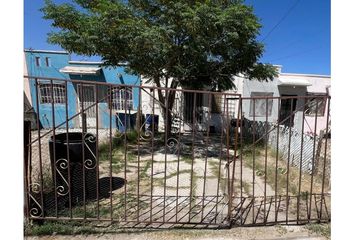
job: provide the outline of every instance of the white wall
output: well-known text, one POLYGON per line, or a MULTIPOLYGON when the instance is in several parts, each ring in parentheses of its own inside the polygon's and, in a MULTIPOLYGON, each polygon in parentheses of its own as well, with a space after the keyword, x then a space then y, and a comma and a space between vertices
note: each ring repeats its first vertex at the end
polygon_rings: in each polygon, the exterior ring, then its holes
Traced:
MULTIPOLYGON (((235 77, 234 80, 235 85, 239 86, 238 93, 241 93, 243 98, 251 97, 251 92, 262 92, 273 93, 273 97, 277 97, 283 95, 288 95, 305 96, 311 93, 320 93, 327 94, 327 87, 331 85, 331 80, 329 76, 299 74, 281 73, 279 67, 279 77, 270 82, 263 81, 251 80, 240 77, 235 77), (306 80, 310 82, 311 86, 279 86, 280 80, 306 80)), ((297 112, 294 117, 294 127, 299 130, 301 130, 302 124, 304 101, 303 99, 298 99, 296 106, 297 112)), ((279 107, 277 98, 272 100, 272 109, 271 113, 268 117, 268 122, 276 122, 278 119, 278 109, 279 107)), ((252 121, 254 117, 250 114, 251 104, 253 104, 251 100, 243 99, 242 110, 244 117, 252 121)), ((306 115, 305 120, 304 132, 314 132, 315 117, 306 115)), ((323 117, 317 116, 317 133, 326 127, 326 114, 323 117)), ((266 116, 261 117, 255 117, 255 121, 266 121, 266 116)))

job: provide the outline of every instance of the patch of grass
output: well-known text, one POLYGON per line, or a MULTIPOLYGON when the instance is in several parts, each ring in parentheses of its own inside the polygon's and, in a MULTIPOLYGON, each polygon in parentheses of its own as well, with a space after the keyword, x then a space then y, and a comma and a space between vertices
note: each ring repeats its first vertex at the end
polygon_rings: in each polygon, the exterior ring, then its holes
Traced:
POLYGON ((194 162, 191 156, 181 155, 180 160, 181 160, 188 164, 192 164, 192 162, 195 163, 195 159, 194 158, 194 162))
POLYGON ((287 229, 283 226, 279 225, 274 226, 276 227, 276 231, 282 236, 286 234, 287 233, 287 229))
POLYGON ((52 235, 53 233, 63 235, 83 234, 90 233, 99 233, 99 231, 91 227, 93 226, 88 226, 88 224, 84 225, 83 223, 76 222, 76 223, 68 221, 59 221, 57 222, 45 221, 42 225, 34 223, 30 224, 30 223, 25 224, 24 231, 26 236, 29 236, 33 235, 37 236, 46 235, 52 235))
POLYGON ((315 233, 327 238, 328 239, 330 239, 331 233, 331 225, 329 224, 310 224, 306 226, 306 227, 310 232, 315 233))
MULTIPOLYGON (((266 181, 274 190, 276 181, 277 183, 278 194, 285 194, 288 187, 289 194, 298 195, 299 172, 299 168, 295 166, 289 165, 289 170, 287 165, 287 161, 279 157, 278 162, 278 167, 276 170, 276 152, 269 147, 267 156, 267 168, 265 169, 265 147, 256 147, 255 150, 255 157, 254 166, 256 175, 265 180, 265 171, 267 171, 267 177, 266 181), (277 181, 276 178, 276 173, 277 175, 277 181)), ((311 184, 311 175, 303 171, 302 170, 301 183, 301 188, 302 192, 299 194, 306 194, 306 192, 310 192, 311 184)), ((250 146, 245 147, 246 151, 243 151, 243 157, 245 164, 248 168, 253 168, 253 151, 250 146)), ((313 175, 313 192, 321 193, 321 176, 313 175)))

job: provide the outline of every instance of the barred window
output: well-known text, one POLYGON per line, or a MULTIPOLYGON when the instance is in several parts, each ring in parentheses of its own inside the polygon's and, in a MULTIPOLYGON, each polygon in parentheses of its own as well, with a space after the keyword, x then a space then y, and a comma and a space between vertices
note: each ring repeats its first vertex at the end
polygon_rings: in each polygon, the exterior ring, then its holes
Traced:
POLYGON ((127 110, 133 108, 133 102, 132 91, 132 87, 114 87, 111 89, 112 97, 112 101, 110 106, 112 110, 117 110, 115 111, 121 110, 125 110, 125 106, 127 110))
POLYGON ((57 104, 64 104, 65 102, 65 96, 66 94, 65 85, 61 84, 53 84, 53 89, 54 93, 53 95, 52 93, 52 85, 49 83, 41 83, 40 85, 39 83, 40 102, 41 104, 52 103, 52 94, 54 98, 54 103, 57 104))
POLYGON ((326 104, 326 95, 318 94, 311 94, 315 96, 313 98, 309 98, 307 103, 306 106, 306 110, 305 112, 307 116, 315 116, 316 114, 316 104, 317 106, 317 116, 324 116, 326 104), (323 96, 324 97, 319 97, 319 96, 323 96), (318 97, 315 97, 316 96, 318 97))
POLYGON ((268 99, 265 97, 269 97, 273 96, 273 92, 251 92, 251 97, 259 97, 261 98, 256 98, 251 100, 250 103, 250 110, 249 114, 252 118, 254 114, 255 116, 253 117, 260 117, 271 116, 273 103, 273 99, 269 98, 268 99), (255 109, 253 109, 253 106, 255 106, 255 109), (268 100, 268 105, 267 103, 268 100))

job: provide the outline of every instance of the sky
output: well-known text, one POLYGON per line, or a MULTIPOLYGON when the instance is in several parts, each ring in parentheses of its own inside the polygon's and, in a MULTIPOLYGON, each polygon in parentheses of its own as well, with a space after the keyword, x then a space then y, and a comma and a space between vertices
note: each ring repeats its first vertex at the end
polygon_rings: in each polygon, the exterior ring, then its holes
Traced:
MULTIPOLYGON (((282 72, 291 73, 303 73, 329 75, 331 74, 330 37, 330 0, 245 0, 245 4, 253 6, 254 12, 260 20, 262 27, 258 40, 265 44, 265 51, 259 62, 282 65, 282 72)), ((47 34, 53 30, 49 20, 43 20, 42 13, 38 10, 44 5, 44 0, 24 0, 24 48, 28 48, 46 50, 63 50, 60 46, 47 43, 47 34)), ((71 55, 73 60, 101 60, 97 57, 90 58, 83 56, 71 55)), ((54 0, 55 3, 70 2, 69 0, 54 0)))

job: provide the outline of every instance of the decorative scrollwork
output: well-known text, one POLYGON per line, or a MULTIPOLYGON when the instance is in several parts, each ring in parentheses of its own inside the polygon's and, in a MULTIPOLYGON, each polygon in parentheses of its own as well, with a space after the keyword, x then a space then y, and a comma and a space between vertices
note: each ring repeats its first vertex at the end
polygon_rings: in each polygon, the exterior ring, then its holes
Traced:
POLYGON ((169 150, 175 153, 177 150, 179 143, 177 139, 172 137, 168 139, 167 140, 167 146, 169 150))
POLYGON ((40 191, 40 184, 36 183, 31 183, 29 188, 31 192, 35 193, 39 193, 40 191))
POLYGON ((84 167, 87 169, 94 169, 96 166, 96 156, 94 152, 93 154, 93 152, 88 144, 85 141, 85 145, 87 149, 88 149, 91 154, 91 156, 95 159, 91 160, 93 159, 86 159, 84 162, 84 167))
POLYGON ((89 133, 86 133, 84 136, 85 141, 90 141, 88 142, 94 143, 96 141, 96 137, 93 135, 89 133))
MULTIPOLYGON (((148 140, 152 139, 153 135, 153 134, 152 130, 149 129, 153 126, 150 126, 147 122, 149 118, 153 118, 151 115, 150 117, 145 119, 145 121, 141 124, 140 129, 139 128, 141 134, 140 135, 140 139, 143 140, 148 140)), ((145 106, 146 108, 148 107, 146 106, 145 106)), ((154 119, 151 120, 154 121, 154 119)), ((144 104, 143 107, 144 109, 144 104)))
POLYGON ((91 159, 86 159, 84 162, 84 166, 85 168, 90 170, 95 168, 96 166, 96 161, 94 161, 91 159))
POLYGON ((62 173, 62 172, 60 171, 65 170, 68 168, 68 160, 61 158, 56 161, 56 170, 57 172, 60 176, 64 182, 64 185, 57 186, 56 189, 57 193, 62 196, 65 196, 69 191, 69 185, 62 173))
POLYGON ((142 131, 144 132, 140 135, 140 139, 144 140, 148 140, 152 138, 153 134, 151 130, 145 130, 147 131, 142 131))
POLYGON ((38 194, 40 191, 40 184, 36 183, 33 183, 29 185, 30 192, 29 193, 30 202, 32 202, 34 203, 29 205, 33 207, 30 208, 29 210, 29 213, 31 217, 39 217, 41 216, 43 211, 42 207, 38 202, 34 196, 31 194, 34 193, 38 194), (33 206, 31 205, 35 205, 33 206))

